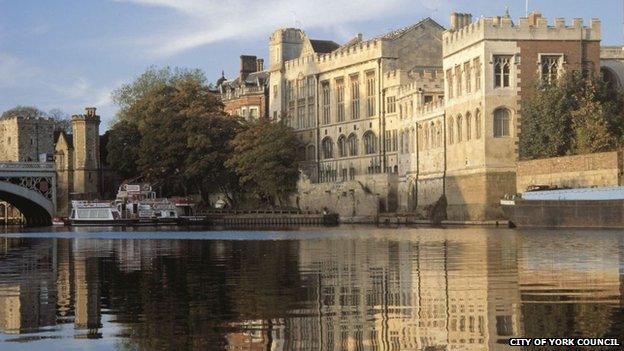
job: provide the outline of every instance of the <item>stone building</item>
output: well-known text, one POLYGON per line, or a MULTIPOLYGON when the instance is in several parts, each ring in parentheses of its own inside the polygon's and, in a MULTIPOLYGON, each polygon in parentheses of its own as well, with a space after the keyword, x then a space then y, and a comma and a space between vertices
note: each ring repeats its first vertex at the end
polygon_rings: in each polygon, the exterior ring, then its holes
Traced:
POLYGON ((302 169, 305 176, 297 202, 300 207, 312 209, 320 204, 345 216, 370 215, 379 211, 395 211, 397 207, 397 175, 399 166, 397 152, 399 121, 396 108, 397 88, 403 84, 432 76, 442 65, 442 27, 431 19, 427 18, 411 26, 368 40, 359 35, 342 46, 332 41, 310 39, 302 30, 293 28, 279 29, 272 34, 269 45, 269 77, 270 94, 269 113, 276 119, 283 120, 293 127, 305 146, 300 152, 306 157, 302 169))
POLYGON ((224 106, 224 111, 231 115, 235 115, 240 116, 246 119, 253 120, 268 117, 268 90, 267 85, 268 77, 268 73, 264 68, 264 59, 259 59, 255 56, 242 55, 240 58, 240 69, 239 76, 235 79, 231 81, 227 80, 224 75, 217 81, 217 88, 215 92, 220 96, 224 106))
POLYGON ((100 184, 101 162, 100 158, 99 131, 100 118, 96 113, 96 107, 86 107, 85 114, 72 116, 72 134, 68 135, 63 132, 56 132, 54 139, 55 151, 54 151, 58 182, 57 187, 57 205, 59 215, 68 215, 72 199, 95 199, 99 197, 101 187, 100 184))
POLYGON ((448 214, 451 219, 468 220, 496 219, 502 217, 498 204, 501 197, 508 193, 515 193, 516 164, 518 157, 517 145, 521 130, 521 103, 531 97, 538 79, 548 84, 552 83, 565 72, 582 72, 592 74, 600 70, 600 21, 593 18, 589 26, 583 26, 583 19, 574 19, 571 26, 566 25, 565 20, 558 17, 552 25, 538 13, 534 12, 514 23, 509 16, 481 18, 473 23, 470 14, 452 14, 451 19, 451 28, 443 34, 443 63, 445 75, 445 101, 444 112, 446 120, 445 167, 444 191, 448 200, 448 214))
POLYGON ((446 198, 448 219, 474 221, 502 218, 498 200, 508 193, 515 193, 518 138, 521 130, 520 107, 523 101, 530 98, 539 79, 550 84, 564 73, 577 71, 592 75, 600 70, 600 20, 593 19, 588 27, 578 18, 569 26, 559 17, 552 25, 536 11, 514 23, 509 15, 481 18, 473 23, 471 14, 452 13, 450 29, 445 30, 431 19, 426 19, 412 26, 366 41, 359 36, 344 45, 309 39, 301 30, 289 28, 275 31, 270 39, 270 95, 269 112, 291 124, 306 146, 301 152, 305 157, 296 205, 307 210, 325 208, 351 218, 376 216, 380 212, 401 212, 422 218, 444 194, 446 198))
POLYGON ((38 162, 40 154, 52 154, 54 150, 53 139, 55 124, 52 119, 40 118, 30 118, 19 116, 12 116, 0 120, 0 160, 4 161, 21 162, 38 162))

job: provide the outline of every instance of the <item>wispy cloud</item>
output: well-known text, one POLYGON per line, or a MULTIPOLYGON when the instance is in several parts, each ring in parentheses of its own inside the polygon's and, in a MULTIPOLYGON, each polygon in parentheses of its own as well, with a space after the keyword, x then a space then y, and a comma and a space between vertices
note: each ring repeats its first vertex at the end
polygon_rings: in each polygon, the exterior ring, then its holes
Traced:
POLYGON ((0 88, 6 88, 26 85, 32 79, 41 73, 40 69, 32 65, 17 57, 8 54, 0 53, 0 88))
POLYGON ((204 45, 232 39, 244 39, 265 36, 279 26, 296 26, 308 29, 333 27, 342 28, 351 24, 405 13, 406 9, 412 10, 422 8, 423 12, 438 9, 442 0, 350 0, 346 1, 328 0, 267 0, 263 1, 249 0, 216 1, 212 0, 114 0, 118 2, 134 3, 138 5, 164 8, 173 10, 185 19, 184 25, 171 26, 165 34, 160 33, 156 36, 139 38, 134 43, 143 47, 147 54, 153 57, 169 57, 204 45))

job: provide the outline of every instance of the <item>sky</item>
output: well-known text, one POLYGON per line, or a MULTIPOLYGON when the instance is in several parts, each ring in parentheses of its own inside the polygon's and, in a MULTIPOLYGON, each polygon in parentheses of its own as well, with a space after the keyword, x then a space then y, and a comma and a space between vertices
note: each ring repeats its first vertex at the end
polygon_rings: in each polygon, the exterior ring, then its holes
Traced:
MULTIPOLYGON (((330 39, 342 44, 360 32, 367 38, 412 24, 426 17, 430 17, 447 28, 451 11, 470 12, 474 17, 503 15, 507 6, 514 21, 525 14, 526 0, 494 1, 490 0, 270 0, 0 0, 0 112, 18 105, 35 106, 45 111, 57 108, 69 114, 82 113, 85 106, 96 106, 103 120, 101 131, 106 130, 115 117, 117 107, 111 100, 111 92, 122 84, 130 82, 149 67, 173 66, 202 69, 210 81, 215 81, 223 70, 229 79, 237 76, 240 54, 258 55, 268 61, 268 38, 275 29, 282 27, 299 27, 314 39, 330 39)), ((602 45, 619 45, 623 44, 624 0, 529 0, 529 11, 539 11, 550 20, 563 16, 569 24, 574 17, 582 17, 587 24, 592 16, 602 19, 602 45)))

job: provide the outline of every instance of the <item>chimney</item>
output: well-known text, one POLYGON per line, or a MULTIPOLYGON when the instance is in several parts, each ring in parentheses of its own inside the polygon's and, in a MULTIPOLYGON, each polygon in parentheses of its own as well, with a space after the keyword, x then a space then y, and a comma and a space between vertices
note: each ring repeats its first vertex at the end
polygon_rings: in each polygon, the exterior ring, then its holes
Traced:
POLYGON ((458 29, 458 18, 460 14, 453 12, 450 16, 450 30, 454 31, 458 29))
POLYGON ((263 66, 264 60, 262 59, 257 59, 256 62, 256 72, 259 72, 264 70, 263 66))
POLYGON ((472 14, 468 13, 461 13, 453 12, 452 14, 451 12, 450 23, 450 29, 454 31, 462 28, 472 23, 472 14))
POLYGON ((539 12, 534 11, 534 12, 529 13, 528 17, 528 21, 530 26, 537 26, 538 18, 539 20, 542 16, 543 15, 539 12))
POLYGON ((245 55, 241 55, 240 58, 240 78, 241 80, 245 80, 247 76, 251 73, 255 72, 257 67, 256 56, 245 55))
POLYGON ((85 115, 89 117, 94 117, 96 114, 96 108, 94 107, 86 107, 85 110, 85 115))

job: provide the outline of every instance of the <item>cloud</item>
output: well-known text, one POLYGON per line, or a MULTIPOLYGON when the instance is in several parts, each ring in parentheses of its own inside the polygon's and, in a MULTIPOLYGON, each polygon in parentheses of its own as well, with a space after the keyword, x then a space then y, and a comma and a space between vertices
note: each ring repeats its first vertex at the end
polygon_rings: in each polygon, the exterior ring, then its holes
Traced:
POLYGON ((40 69, 31 65, 17 57, 4 53, 0 53, 0 88, 6 88, 24 86, 28 84, 28 81, 39 75, 42 71, 40 69))
POLYGON ((234 0, 228 1, 216 0, 114 0, 117 2, 132 3, 136 5, 168 9, 183 17, 183 25, 179 26, 180 21, 166 29, 166 33, 160 33, 156 36, 144 37, 134 41, 136 45, 143 47, 146 53, 153 57, 168 57, 209 44, 234 39, 247 39, 265 36, 276 28, 282 26, 296 26, 305 29, 330 28, 345 28, 352 23, 362 22, 385 17, 390 17, 405 13, 406 9, 413 11, 420 8, 424 11, 432 11, 440 6, 442 0, 351 0, 347 1, 327 0, 267 0, 263 1, 251 0, 234 0))

